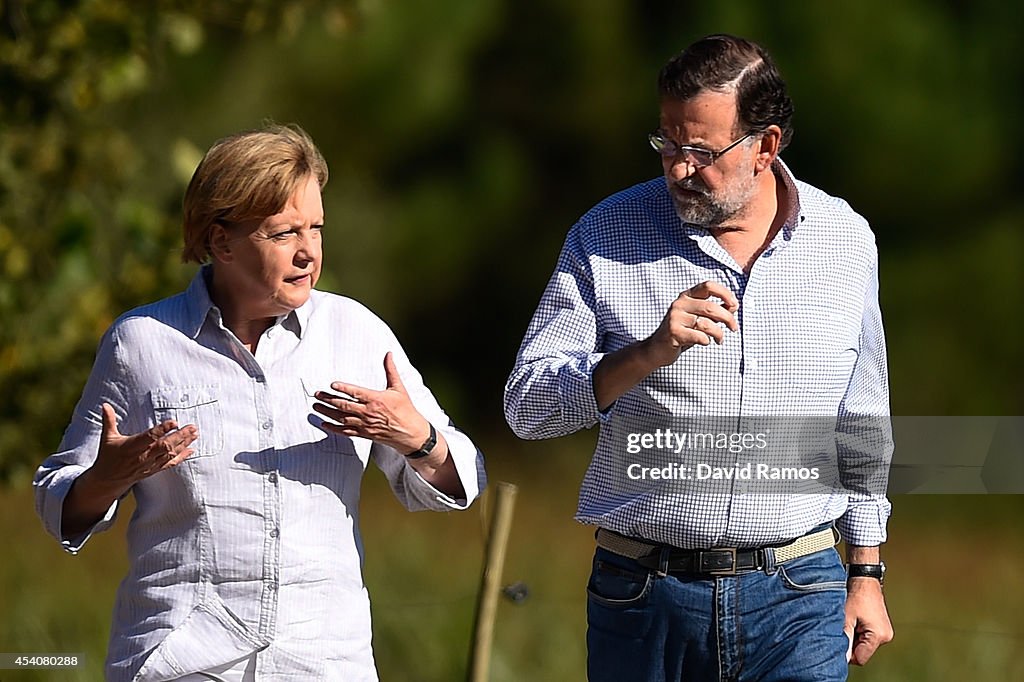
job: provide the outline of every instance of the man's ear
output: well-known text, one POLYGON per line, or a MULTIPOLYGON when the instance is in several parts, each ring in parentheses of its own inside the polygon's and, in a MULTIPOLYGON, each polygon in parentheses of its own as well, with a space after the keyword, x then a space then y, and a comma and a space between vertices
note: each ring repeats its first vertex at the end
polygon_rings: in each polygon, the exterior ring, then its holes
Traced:
POLYGON ((209 242, 210 246, 209 249, 212 260, 223 262, 229 262, 233 260, 233 255, 229 236, 223 224, 218 222, 213 224, 210 233, 209 242))
POLYGON ((771 125, 760 133, 757 145, 757 154, 755 158, 755 174, 759 174, 764 171, 769 169, 778 155, 782 134, 781 129, 776 125, 771 125))

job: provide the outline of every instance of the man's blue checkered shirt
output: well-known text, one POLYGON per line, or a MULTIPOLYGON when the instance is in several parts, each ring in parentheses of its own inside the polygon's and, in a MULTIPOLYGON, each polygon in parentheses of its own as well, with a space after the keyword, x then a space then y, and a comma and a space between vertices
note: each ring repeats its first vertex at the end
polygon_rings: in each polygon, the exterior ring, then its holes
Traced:
POLYGON ((784 225, 747 274, 705 229, 683 223, 676 214, 663 177, 648 181, 607 198, 583 216, 569 232, 556 267, 528 329, 505 389, 505 417, 517 436, 530 439, 552 438, 601 424, 597 445, 582 485, 576 519, 635 537, 686 548, 766 545, 794 538, 833 519, 849 544, 872 546, 885 541, 890 505, 882 492, 892 450, 885 343, 878 300, 877 251, 868 223, 843 201, 795 179, 780 160, 774 170, 798 200, 784 225), (840 473, 865 468, 883 472, 883 486, 852 494, 839 485, 833 494, 750 494, 742 481, 685 495, 660 485, 625 486, 623 434, 655 425, 670 426, 676 418, 702 415, 797 417, 811 415, 830 417, 835 425, 832 455, 840 473), (679 293, 709 279, 730 288, 740 302, 737 333, 726 331, 723 345, 692 346, 674 364, 658 369, 604 412, 599 412, 592 388, 592 371, 606 354, 652 335, 679 293))

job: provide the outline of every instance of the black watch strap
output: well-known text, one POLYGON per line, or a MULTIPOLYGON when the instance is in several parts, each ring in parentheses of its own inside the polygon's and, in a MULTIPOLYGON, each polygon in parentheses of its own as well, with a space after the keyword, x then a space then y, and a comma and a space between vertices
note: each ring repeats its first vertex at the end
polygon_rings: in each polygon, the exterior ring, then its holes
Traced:
POLYGON ((436 431, 433 425, 428 423, 429 429, 429 435, 427 439, 419 449, 405 455, 409 459, 417 459, 428 456, 437 444, 437 436, 436 431))
POLYGON ((867 577, 877 579, 880 583, 884 583, 884 579, 886 567, 883 561, 876 564, 847 564, 847 573, 849 578, 860 577, 867 577))

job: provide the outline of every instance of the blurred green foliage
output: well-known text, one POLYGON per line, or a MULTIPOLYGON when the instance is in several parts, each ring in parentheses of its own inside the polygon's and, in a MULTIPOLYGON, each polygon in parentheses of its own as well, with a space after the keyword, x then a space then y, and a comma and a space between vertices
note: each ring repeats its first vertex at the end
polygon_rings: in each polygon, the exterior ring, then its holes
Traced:
MULTIPOLYGON (((33 2, 0 2, 0 320, 0 475, 0 481, 31 466, 40 453, 54 449, 90 367, 98 337, 117 315, 144 302, 165 296, 187 282, 188 272, 179 264, 180 228, 176 200, 201 154, 172 128, 159 163, 147 157, 146 142, 135 137, 122 115, 161 86, 173 58, 196 53, 214 34, 223 33, 238 42, 258 38, 293 41, 306 13, 319 2, 158 2, 141 5, 125 0, 70 2, 40 0, 33 2)), ((343 16, 343 5, 319 9, 323 18, 343 16)))
POLYGON ((643 137, 656 121, 655 74, 666 59, 697 36, 721 30, 748 35, 771 49, 790 85, 797 108, 795 140, 785 157, 798 176, 848 200, 871 221, 879 241, 895 413, 902 414, 1020 414, 1024 390, 1024 361, 1018 347, 1024 291, 1024 203, 1015 185, 1022 171, 1013 136, 1024 102, 1019 88, 1024 64, 1015 55, 1020 13, 1001 2, 758 3, 751 1, 696 7, 680 2, 441 0, 429 3, 191 0, 134 3, 127 0, 0 1, 0 319, 0 480, 28 472, 55 445, 84 381, 99 335, 121 311, 180 290, 193 272, 178 263, 180 195, 203 150, 219 137, 270 119, 304 125, 331 163, 323 286, 363 300, 392 324, 450 412, 471 429, 502 432, 500 393, 517 346, 570 224, 602 196, 659 173, 643 137))

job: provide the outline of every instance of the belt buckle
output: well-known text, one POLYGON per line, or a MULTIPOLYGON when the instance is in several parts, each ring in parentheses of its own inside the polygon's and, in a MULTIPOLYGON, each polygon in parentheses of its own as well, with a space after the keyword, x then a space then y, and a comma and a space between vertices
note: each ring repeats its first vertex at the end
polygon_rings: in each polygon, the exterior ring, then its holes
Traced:
POLYGON ((737 575, 737 548, 718 548, 720 549, 711 550, 711 552, 728 552, 731 556, 731 565, 729 568, 713 569, 707 571, 706 574, 713 576, 733 576, 737 575))

